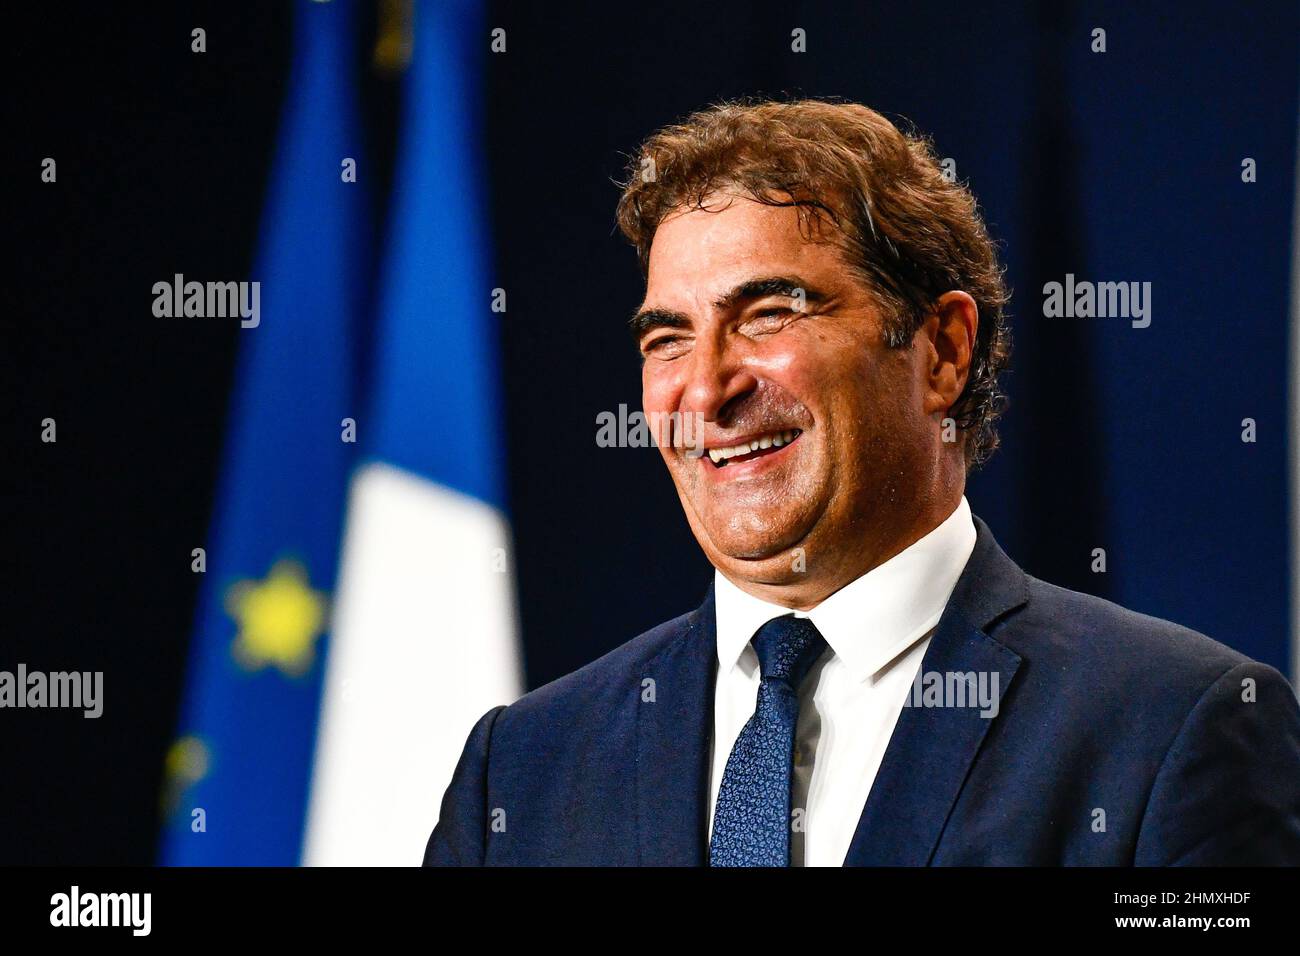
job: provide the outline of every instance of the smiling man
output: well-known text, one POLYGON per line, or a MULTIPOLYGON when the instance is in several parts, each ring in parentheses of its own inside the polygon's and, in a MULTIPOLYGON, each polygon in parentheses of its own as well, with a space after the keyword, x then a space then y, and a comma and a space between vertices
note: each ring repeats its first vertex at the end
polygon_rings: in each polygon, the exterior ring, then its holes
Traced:
POLYGON ((701 607, 643 634, 577 672, 484 715, 471 732, 425 852, 426 864, 835 865, 1300 863, 1300 708, 1279 673, 1188 629, 1030 578, 1003 553, 963 496, 967 472, 996 448, 997 375, 1009 356, 1001 269, 970 192, 945 178, 929 146, 862 105, 801 101, 720 105, 652 135, 634 157, 617 216, 646 273, 646 297, 630 323, 642 356, 643 410, 662 423, 659 448, 695 537, 717 572, 701 607))

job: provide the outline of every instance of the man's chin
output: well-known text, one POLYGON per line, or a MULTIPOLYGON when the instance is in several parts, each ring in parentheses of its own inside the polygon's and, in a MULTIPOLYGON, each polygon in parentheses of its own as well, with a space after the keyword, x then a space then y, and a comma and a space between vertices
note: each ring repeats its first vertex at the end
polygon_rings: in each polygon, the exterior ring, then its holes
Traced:
POLYGON ((767 531, 761 534, 739 534, 723 532, 712 537, 712 552, 725 561, 755 565, 772 564, 775 570, 778 566, 791 570, 798 556, 795 550, 806 535, 805 529, 792 527, 774 531, 767 531))

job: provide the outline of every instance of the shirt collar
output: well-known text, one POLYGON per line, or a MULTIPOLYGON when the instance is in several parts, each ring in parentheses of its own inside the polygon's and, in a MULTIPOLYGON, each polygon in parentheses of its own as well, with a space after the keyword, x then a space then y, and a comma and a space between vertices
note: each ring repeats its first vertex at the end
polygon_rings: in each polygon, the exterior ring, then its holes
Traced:
POLYGON ((975 546, 976 532, 967 499, 963 496, 955 510, 945 521, 897 555, 841 588, 808 612, 797 611, 751 596, 715 570, 715 598, 718 660, 723 672, 738 664, 755 631, 772 618, 789 614, 810 618, 855 680, 863 681, 879 672, 936 625, 975 546))

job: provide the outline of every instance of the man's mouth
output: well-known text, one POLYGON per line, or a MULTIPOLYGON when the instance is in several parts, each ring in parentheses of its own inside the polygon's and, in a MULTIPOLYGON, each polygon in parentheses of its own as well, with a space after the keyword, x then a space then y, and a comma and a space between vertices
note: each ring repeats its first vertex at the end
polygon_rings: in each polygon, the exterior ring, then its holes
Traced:
POLYGON ((739 443, 733 446, 712 448, 708 449, 707 453, 715 468, 723 468, 733 462, 742 462, 752 460, 772 453, 796 440, 801 433, 801 429, 797 428, 768 433, 739 443))

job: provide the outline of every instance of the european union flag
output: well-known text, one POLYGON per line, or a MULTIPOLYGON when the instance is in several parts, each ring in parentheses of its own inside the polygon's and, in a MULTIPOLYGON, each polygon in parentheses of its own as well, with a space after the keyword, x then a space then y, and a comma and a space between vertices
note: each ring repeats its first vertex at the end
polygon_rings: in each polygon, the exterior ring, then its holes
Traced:
POLYGON ((241 353, 230 413, 227 446, 210 537, 179 738, 169 755, 162 861, 169 864, 295 865, 300 855, 345 499, 354 448, 357 319, 365 298, 366 228, 361 187, 350 172, 359 161, 358 110, 353 88, 352 3, 296 3, 293 66, 269 188, 261 247, 252 279, 261 283, 261 321, 241 331, 241 353))

